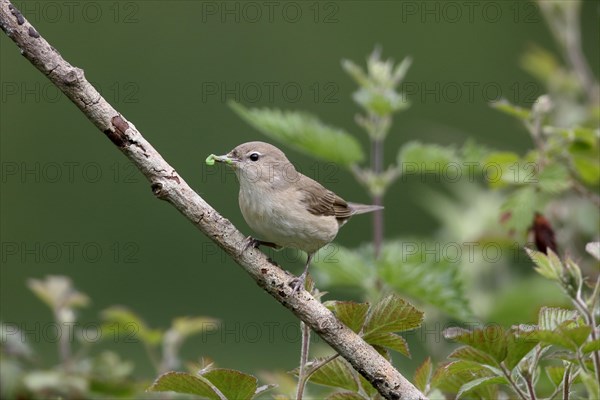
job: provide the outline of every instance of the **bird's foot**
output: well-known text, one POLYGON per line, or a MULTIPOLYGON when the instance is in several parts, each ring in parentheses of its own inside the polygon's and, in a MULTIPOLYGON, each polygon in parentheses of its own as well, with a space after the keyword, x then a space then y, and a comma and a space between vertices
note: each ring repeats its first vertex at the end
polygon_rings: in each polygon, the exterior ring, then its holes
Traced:
POLYGON ((257 248, 260 246, 265 246, 273 248, 277 250, 281 249, 281 246, 278 245, 272 242, 263 241, 258 239, 253 238, 252 236, 248 236, 245 241, 244 245, 240 254, 246 251, 251 248, 257 248))
POLYGON ((289 286, 293 289, 292 294, 295 294, 301 290, 299 289, 304 289, 305 286, 306 274, 304 273, 299 276, 299 277, 295 278, 290 281, 289 286))

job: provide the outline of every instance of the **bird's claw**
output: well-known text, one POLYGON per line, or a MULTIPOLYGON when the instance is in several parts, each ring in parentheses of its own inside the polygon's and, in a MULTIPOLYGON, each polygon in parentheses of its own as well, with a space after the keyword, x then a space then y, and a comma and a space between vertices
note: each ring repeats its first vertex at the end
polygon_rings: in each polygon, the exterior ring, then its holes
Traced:
POLYGON ((295 294, 300 291, 301 287, 303 289, 305 285, 305 281, 306 275, 303 274, 298 277, 295 278, 290 281, 289 285, 292 289, 292 294, 295 294))

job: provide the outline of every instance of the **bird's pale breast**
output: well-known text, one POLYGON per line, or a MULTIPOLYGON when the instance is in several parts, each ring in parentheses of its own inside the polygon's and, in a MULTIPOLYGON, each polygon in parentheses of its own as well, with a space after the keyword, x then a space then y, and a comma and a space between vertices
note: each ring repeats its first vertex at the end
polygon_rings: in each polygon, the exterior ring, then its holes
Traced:
POLYGON ((305 205, 301 200, 301 196, 297 190, 292 187, 281 190, 271 190, 263 188, 259 190, 253 186, 247 187, 240 186, 239 205, 244 218, 250 227, 259 235, 259 239, 269 241, 284 247, 293 247, 311 253, 317 250, 333 240, 340 226, 334 216, 319 216, 308 212, 305 205))

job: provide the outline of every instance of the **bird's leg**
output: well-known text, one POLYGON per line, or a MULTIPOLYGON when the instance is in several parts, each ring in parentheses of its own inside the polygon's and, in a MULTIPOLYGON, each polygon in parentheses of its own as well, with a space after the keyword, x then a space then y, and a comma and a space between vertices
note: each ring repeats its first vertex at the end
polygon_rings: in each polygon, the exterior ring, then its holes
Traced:
POLYGON ((245 243, 242 249, 242 253, 246 251, 247 249, 252 248, 257 248, 262 245, 263 246, 271 247, 272 248, 278 250, 282 248, 276 244, 272 242, 264 241, 257 239, 253 238, 252 236, 248 236, 245 241, 245 243))
POLYGON ((307 260, 304 271, 303 272, 299 277, 293 279, 290 283, 290 285, 293 289, 293 293, 299 292, 300 288, 304 288, 304 286, 309 267, 311 260, 314 255, 314 253, 307 253, 307 260))

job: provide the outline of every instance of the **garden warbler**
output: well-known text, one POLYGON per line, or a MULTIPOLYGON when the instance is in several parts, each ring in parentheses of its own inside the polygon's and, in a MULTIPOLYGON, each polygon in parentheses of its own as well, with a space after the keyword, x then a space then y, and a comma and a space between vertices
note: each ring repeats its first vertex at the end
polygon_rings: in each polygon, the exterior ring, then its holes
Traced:
POLYGON ((337 195, 312 179, 298 172, 282 151, 271 144, 255 141, 242 144, 236 147, 227 154, 222 156, 211 155, 206 159, 209 165, 216 161, 230 165, 234 170, 240 185, 239 198, 239 205, 243 216, 248 225, 261 236, 261 240, 249 237, 245 247, 265 245, 278 249, 283 248, 295 248, 308 253, 304 272, 290 283, 295 293, 304 285, 310 262, 316 252, 335 238, 339 229, 354 215, 379 210, 384 207, 373 205, 366 205, 347 202, 337 195))

